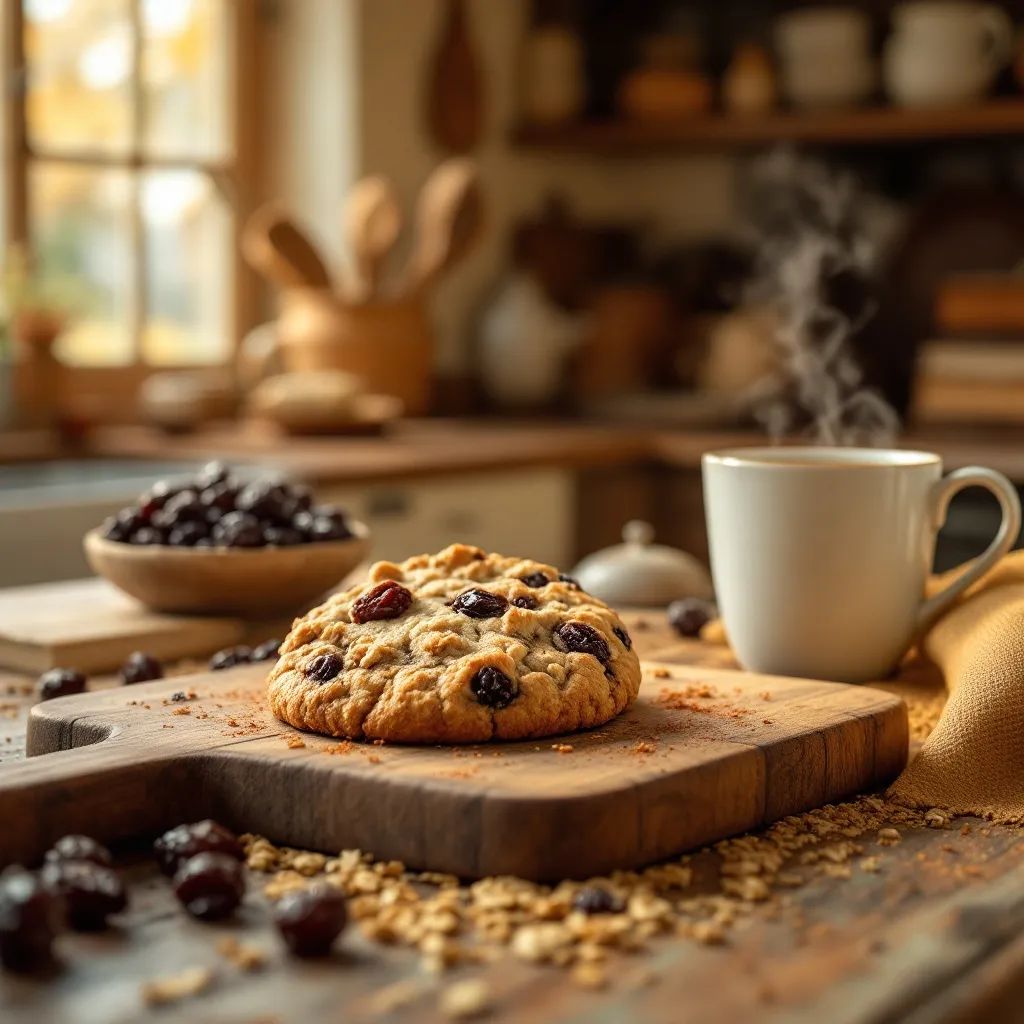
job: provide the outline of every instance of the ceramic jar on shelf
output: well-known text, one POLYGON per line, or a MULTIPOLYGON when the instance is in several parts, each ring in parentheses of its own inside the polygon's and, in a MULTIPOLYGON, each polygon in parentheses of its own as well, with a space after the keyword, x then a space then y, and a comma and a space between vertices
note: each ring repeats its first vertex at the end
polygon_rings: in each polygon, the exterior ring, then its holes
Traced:
POLYGON ((916 0, 899 6, 893 12, 894 30, 885 47, 883 64, 886 89, 893 102, 906 107, 923 107, 967 103, 979 99, 989 91, 997 75, 1012 59, 1014 44, 1014 27, 1005 11, 996 5, 957 0, 916 0))

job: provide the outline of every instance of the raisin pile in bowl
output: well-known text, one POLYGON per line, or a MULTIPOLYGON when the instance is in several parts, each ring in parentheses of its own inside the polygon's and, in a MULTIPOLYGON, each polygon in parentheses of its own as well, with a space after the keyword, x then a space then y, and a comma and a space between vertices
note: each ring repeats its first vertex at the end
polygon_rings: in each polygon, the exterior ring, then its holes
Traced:
POLYGON ((236 478, 228 467, 216 461, 205 466, 194 478, 157 482, 134 503, 103 523, 102 534, 108 540, 132 544, 203 548, 236 548, 283 547, 315 542, 346 540, 353 536, 345 511, 333 506, 315 505, 309 487, 271 476, 246 482, 236 478))

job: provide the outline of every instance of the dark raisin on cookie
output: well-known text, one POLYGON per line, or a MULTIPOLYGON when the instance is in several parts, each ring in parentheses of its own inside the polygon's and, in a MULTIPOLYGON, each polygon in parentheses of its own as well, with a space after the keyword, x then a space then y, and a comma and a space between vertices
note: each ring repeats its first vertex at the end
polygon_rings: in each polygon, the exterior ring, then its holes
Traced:
POLYGON ((526 586, 533 588, 540 588, 545 586, 552 581, 543 572, 534 572, 519 578, 526 586))
POLYGON ((572 589, 577 590, 582 590, 581 586, 575 578, 565 573, 560 573, 558 579, 567 585, 572 589))
POLYGON ((611 654, 607 643, 598 631, 588 624, 576 621, 566 621, 553 630, 553 641, 556 648, 564 652, 573 652, 593 655, 600 662, 605 663, 610 660, 611 654))
POLYGON ((353 604, 351 614, 352 621, 359 624, 371 621, 393 619, 398 618, 411 606, 413 599, 411 592, 393 580, 386 580, 360 596, 353 604))
POLYGON ((537 608, 537 601, 532 597, 528 595, 523 595, 512 600, 512 604, 519 608, 529 610, 533 610, 537 608))
POLYGON ((316 656, 307 666, 305 672, 306 676, 316 682, 325 683, 333 679, 341 672, 343 665, 342 659, 335 652, 328 652, 316 656))
POLYGON ((471 618, 480 619, 499 617, 504 614, 508 606, 508 602, 503 596, 480 589, 471 589, 458 595, 452 603, 453 609, 471 618))
POLYGON ((632 641, 627 631, 623 628, 617 626, 613 628, 613 632, 627 650, 632 649, 632 641))
POLYGON ((470 684, 470 688, 480 705, 494 709, 500 709, 508 706, 517 696, 516 688, 513 681, 496 668, 489 666, 485 666, 476 673, 470 684))

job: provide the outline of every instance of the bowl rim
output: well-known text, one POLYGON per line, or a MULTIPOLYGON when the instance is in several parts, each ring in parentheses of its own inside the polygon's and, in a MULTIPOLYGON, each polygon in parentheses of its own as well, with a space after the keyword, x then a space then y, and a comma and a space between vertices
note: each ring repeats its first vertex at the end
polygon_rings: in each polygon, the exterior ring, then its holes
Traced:
POLYGON ((97 546, 130 558, 151 557, 155 555, 188 558, 202 558, 241 559, 289 552, 338 550, 342 547, 368 543, 372 534, 368 526, 360 520, 349 519, 348 524, 354 535, 347 538, 283 546, 265 546, 254 548, 202 547, 175 547, 159 544, 137 545, 119 541, 114 541, 102 536, 102 526, 95 526, 84 534, 83 543, 88 546, 97 546))

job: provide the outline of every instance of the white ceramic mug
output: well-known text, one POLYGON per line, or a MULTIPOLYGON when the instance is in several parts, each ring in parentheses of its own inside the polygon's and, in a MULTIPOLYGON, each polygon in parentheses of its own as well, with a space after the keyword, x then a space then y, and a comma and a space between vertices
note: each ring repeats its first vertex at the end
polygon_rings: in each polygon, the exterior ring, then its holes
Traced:
POLYGON ((1021 506, 1015 487, 1000 473, 980 467, 962 468, 943 478, 940 456, 926 452, 876 449, 775 447, 740 449, 706 454, 703 458, 704 499, 716 596, 731 644, 742 666, 760 672, 853 682, 883 678, 899 661, 918 633, 1013 546, 1021 527, 1021 506), (942 592, 926 600, 923 589, 932 564, 936 538, 953 495, 972 485, 986 488, 996 496, 1003 512, 999 531, 987 550, 942 592))

